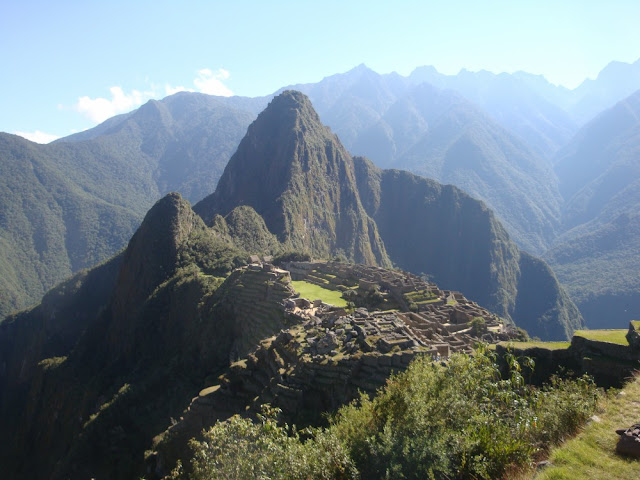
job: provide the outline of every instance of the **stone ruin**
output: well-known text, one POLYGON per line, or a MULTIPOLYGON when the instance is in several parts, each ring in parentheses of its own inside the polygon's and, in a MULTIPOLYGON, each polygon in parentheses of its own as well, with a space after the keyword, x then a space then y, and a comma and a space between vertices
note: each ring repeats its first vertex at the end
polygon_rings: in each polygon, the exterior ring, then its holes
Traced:
MULTIPOLYGON (((407 332, 406 337, 424 346, 440 346, 440 352, 444 352, 447 344, 450 352, 470 352, 476 342, 496 343, 510 338, 514 333, 514 327, 475 303, 466 299, 461 293, 440 289, 434 284, 406 272, 356 264, 349 264, 334 262, 291 262, 285 266, 290 272, 292 280, 304 280, 329 289, 356 287, 363 290, 378 289, 383 297, 389 297, 397 309, 383 313, 372 313, 365 322, 371 330, 380 329, 384 330, 384 325, 395 324, 402 325, 402 330, 407 332), (481 319, 475 327, 473 323, 474 319, 481 319), (413 304, 413 311, 409 311, 409 302, 413 304), (412 298, 419 301, 412 302, 412 298)), ((323 314, 316 308, 312 313, 289 302, 285 305, 289 312, 299 315, 304 319, 310 315, 323 314)), ((384 331, 380 331, 379 336, 386 342, 384 331)), ((364 312, 356 310, 356 316, 362 316, 364 312)))
POLYGON ((514 328, 457 292, 439 290, 435 285, 408 273, 360 265, 333 263, 292 262, 281 270, 266 262, 256 262, 233 273, 241 277, 239 314, 247 319, 238 320, 252 329, 254 339, 266 321, 272 328, 279 324, 291 326, 261 341, 257 348, 240 360, 234 361, 216 385, 204 389, 195 397, 179 422, 169 428, 157 451, 170 462, 176 449, 205 428, 234 414, 254 416, 266 402, 281 408, 286 420, 304 424, 324 412, 331 411, 358 397, 361 392, 372 395, 387 382, 392 374, 405 370, 416 356, 425 356, 434 361, 445 361, 454 352, 470 353, 478 341, 491 343, 511 339, 514 328), (365 308, 348 309, 326 304, 318 299, 301 299, 290 286, 290 279, 303 279, 330 289, 351 288, 377 288, 399 308, 386 311, 370 311, 365 308), (407 309, 407 298, 423 298, 414 312, 407 309), (472 326, 472 320, 483 318, 482 330, 472 326))

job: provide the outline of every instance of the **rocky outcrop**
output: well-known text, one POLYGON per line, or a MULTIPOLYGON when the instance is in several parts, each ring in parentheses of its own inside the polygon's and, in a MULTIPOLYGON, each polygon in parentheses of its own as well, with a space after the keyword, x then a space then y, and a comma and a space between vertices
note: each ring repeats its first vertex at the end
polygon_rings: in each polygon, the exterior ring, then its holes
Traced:
POLYGON ((628 428, 616 430, 616 432, 620 437, 616 445, 616 452, 619 454, 635 458, 640 458, 640 424, 635 424, 628 428))

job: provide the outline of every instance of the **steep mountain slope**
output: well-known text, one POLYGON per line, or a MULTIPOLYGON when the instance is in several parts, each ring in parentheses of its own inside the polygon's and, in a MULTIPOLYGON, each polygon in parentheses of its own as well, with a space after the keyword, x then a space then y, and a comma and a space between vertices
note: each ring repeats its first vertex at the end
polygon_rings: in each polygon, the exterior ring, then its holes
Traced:
POLYGON ((429 273, 446 288, 454 288, 537 335, 547 338, 564 338, 581 323, 580 315, 543 262, 532 258, 528 263, 506 232, 485 205, 452 186, 444 187, 436 182, 404 172, 379 170, 366 160, 353 160, 327 128, 321 124, 308 98, 297 92, 287 91, 275 98, 252 125, 226 168, 215 193, 193 207, 210 225, 217 214, 225 215, 238 205, 249 205, 264 218, 267 227, 286 245, 321 257, 334 254, 340 248, 350 259, 364 263, 384 265, 390 259, 400 267, 416 273, 429 273), (536 307, 535 283, 550 284, 548 300, 536 307), (529 311, 517 304, 519 298, 529 300, 529 311), (522 321, 514 315, 517 311, 522 317, 522 321), (524 292, 519 285, 528 285, 524 292))
POLYGON ((549 164, 536 155, 525 143, 504 129, 462 97, 450 91, 439 90, 425 83, 412 89, 389 108, 380 121, 361 135, 356 151, 369 157, 378 165, 399 168, 458 186, 473 196, 486 202, 496 213, 518 244, 529 251, 539 253, 545 250, 557 233, 560 213, 560 198, 556 186, 556 178, 549 164))
MULTIPOLYGON (((127 191, 126 187, 118 186, 108 171, 104 176, 98 171, 85 172, 86 177, 82 182, 78 181, 79 172, 72 172, 78 151, 71 151, 62 146, 40 146, 16 136, 0 133, 0 319, 10 312, 36 302, 45 291, 74 272, 94 265, 117 252, 132 234, 138 223, 141 213, 136 204, 144 195, 147 186, 140 182, 140 192, 127 191), (127 194, 132 200, 132 205, 121 200, 127 194)), ((118 169, 122 164, 100 148, 96 148, 94 155, 100 155, 103 165, 109 165, 112 161, 118 169)))
POLYGON ((600 115, 583 127, 570 144, 559 153, 554 166, 559 179, 559 188, 566 202, 565 213, 563 221, 566 230, 601 215, 610 202, 614 202, 617 208, 624 208, 628 204, 618 197, 625 189, 630 189, 623 197, 627 199, 638 190, 631 187, 640 176, 640 90, 600 115))
POLYGON ((589 122, 560 154, 556 164, 561 190, 566 200, 563 223, 566 232, 556 240, 554 247, 545 255, 577 301, 590 326, 622 327, 635 317, 640 307, 640 277, 637 273, 640 265, 637 253, 640 249, 639 237, 640 221, 638 214, 640 210, 640 90, 589 122))
POLYGON ((48 145, 38 145, 8 134, 0 135, 0 319, 10 312, 37 302, 45 291, 74 272, 105 260, 122 248, 152 203, 168 191, 179 190, 189 199, 198 200, 213 190, 225 164, 254 116, 251 112, 263 101, 259 99, 224 99, 198 94, 178 94, 161 101, 151 101, 132 113, 112 118, 95 128, 48 145))
POLYGON ((544 338, 565 338, 582 324, 581 314, 559 284, 551 269, 542 261, 519 250, 500 223, 486 206, 455 187, 441 184, 403 171, 378 169, 365 159, 355 158, 359 190, 365 207, 377 224, 390 257, 400 268, 429 274, 443 288, 455 288, 503 317, 512 319, 532 335, 544 338))
POLYGON ((309 100, 299 92, 287 91, 275 98, 250 127, 222 175, 215 193, 201 201, 193 208, 210 224, 216 214, 226 215, 237 206, 244 205, 252 207, 264 220, 267 227, 288 247, 328 257, 340 249, 351 259, 359 263, 390 265, 388 258, 374 222, 369 218, 360 202, 351 157, 331 131, 321 123, 309 100))
POLYGON ((176 193, 161 199, 149 212, 125 251, 107 264, 75 277, 48 294, 41 306, 10 317, 0 327, 0 438, 2 471, 11 478, 138 478, 142 473, 143 453, 153 436, 168 427, 170 417, 178 414, 187 404, 204 379, 227 365, 231 353, 246 355, 242 348, 278 331, 284 325, 282 313, 268 313, 292 291, 277 285, 251 303, 241 298, 250 283, 236 276, 220 289, 222 279, 245 255, 213 233, 176 193), (257 326, 238 324, 236 309, 241 305, 247 318, 263 318, 257 326))

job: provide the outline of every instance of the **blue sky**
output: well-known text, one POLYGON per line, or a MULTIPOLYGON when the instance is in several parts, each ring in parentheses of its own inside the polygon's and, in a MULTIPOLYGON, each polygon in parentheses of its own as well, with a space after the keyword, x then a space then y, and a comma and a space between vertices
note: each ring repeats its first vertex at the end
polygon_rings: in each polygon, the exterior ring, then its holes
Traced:
POLYGON ((433 65, 442 73, 455 74, 462 68, 474 71, 485 69, 496 73, 522 71, 544 75, 551 82, 573 88, 587 77, 593 78, 610 60, 632 62, 640 57, 640 1, 636 0, 441 1, 248 1, 64 1, 0 0, 0 53, 2 60, 0 99, 0 131, 18 133, 41 142, 86 129, 115 114, 130 111, 151 98, 160 98, 181 89, 224 95, 264 96, 288 84, 315 82, 363 63, 379 73, 397 72, 407 76, 416 66, 433 65))

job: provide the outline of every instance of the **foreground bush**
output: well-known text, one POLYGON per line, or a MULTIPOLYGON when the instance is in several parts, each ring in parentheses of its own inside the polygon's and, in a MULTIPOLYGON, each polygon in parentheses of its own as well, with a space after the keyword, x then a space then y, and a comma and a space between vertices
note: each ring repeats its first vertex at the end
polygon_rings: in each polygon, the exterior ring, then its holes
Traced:
POLYGON ((599 394, 589 379, 565 380, 554 378, 548 386, 538 389, 525 385, 518 362, 512 357, 507 357, 508 375, 501 375, 493 354, 481 351, 476 356, 454 355, 446 365, 435 364, 425 359, 415 361, 407 371, 390 379, 385 388, 372 401, 364 396, 358 402, 340 409, 327 429, 317 430, 304 442, 296 431, 278 425, 273 415, 262 415, 258 424, 236 417, 216 425, 207 432, 203 441, 192 443, 194 454, 188 479, 270 479, 319 478, 407 479, 500 478, 510 469, 526 466, 541 451, 575 432, 593 412, 599 394))
POLYGON ((254 423, 247 419, 236 416, 224 422, 219 422, 206 433, 202 441, 191 440, 193 455, 188 475, 180 464, 168 478, 175 479, 187 478, 196 480, 221 479, 288 479, 292 480, 305 479, 358 479, 358 473, 343 446, 332 432, 319 430, 306 432, 316 435, 304 443, 295 429, 289 430, 287 425, 281 426, 276 422, 278 410, 267 407, 259 417, 259 422, 254 423))

